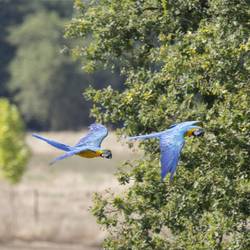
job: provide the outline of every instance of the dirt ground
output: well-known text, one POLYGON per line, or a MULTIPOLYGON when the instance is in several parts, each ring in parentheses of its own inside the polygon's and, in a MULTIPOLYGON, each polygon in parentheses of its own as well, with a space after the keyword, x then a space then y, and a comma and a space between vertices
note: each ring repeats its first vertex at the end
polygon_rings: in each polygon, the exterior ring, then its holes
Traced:
POLYGON ((11 242, 9 243, 8 243, 0 245, 0 249, 3 250, 97 250, 102 248, 99 246, 89 246, 81 244, 66 244, 68 243, 61 244, 50 242, 11 242))
MULTIPOLYGON (((101 244, 106 234, 99 228, 89 210, 92 203, 92 196, 94 192, 105 192, 105 189, 109 189, 119 191, 120 188, 113 175, 117 168, 123 161, 139 157, 139 152, 133 152, 124 144, 117 142, 117 139, 113 133, 108 137, 103 146, 112 150, 113 154, 113 160, 101 159, 86 159, 76 156, 57 163, 58 164, 50 167, 48 163, 54 158, 62 153, 46 144, 32 137, 28 133, 27 140, 33 155, 29 163, 27 171, 19 184, 12 186, 2 180, 0 184, 0 250, 15 250, 19 249, 32 250, 81 250, 94 250, 101 249, 101 244)), ((41 133, 42 135, 62 141, 66 143, 73 144, 84 134, 84 131, 76 133, 67 132, 63 133, 41 133)))

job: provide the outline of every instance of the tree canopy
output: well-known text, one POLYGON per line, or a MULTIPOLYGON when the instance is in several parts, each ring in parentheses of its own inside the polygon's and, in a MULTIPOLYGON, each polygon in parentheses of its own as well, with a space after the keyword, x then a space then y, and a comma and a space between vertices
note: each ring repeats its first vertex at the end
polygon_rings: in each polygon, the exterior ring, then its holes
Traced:
POLYGON ((81 39, 92 38, 91 43, 81 43, 71 51, 87 61, 90 68, 103 67, 114 68, 118 64, 125 79, 123 91, 117 91, 110 87, 99 90, 90 87, 85 94, 93 103, 92 114, 98 121, 107 123, 124 124, 120 132, 130 135, 164 130, 173 123, 189 120, 201 120, 206 131, 205 137, 198 140, 187 140, 175 180, 171 183, 160 180, 159 153, 158 142, 146 141, 140 144, 146 153, 144 158, 135 162, 128 161, 116 174, 121 185, 129 185, 122 194, 95 195, 95 203, 92 210, 99 223, 108 230, 109 234, 104 243, 105 249, 240 249, 244 250, 250 248, 249 226, 249 182, 250 114, 249 51, 250 47, 249 32, 249 3, 245 0, 186 0, 169 1, 151 0, 132 1, 128 0, 116 1, 101 0, 84 4, 80 1, 75 2, 78 13, 67 27, 67 36, 81 39))

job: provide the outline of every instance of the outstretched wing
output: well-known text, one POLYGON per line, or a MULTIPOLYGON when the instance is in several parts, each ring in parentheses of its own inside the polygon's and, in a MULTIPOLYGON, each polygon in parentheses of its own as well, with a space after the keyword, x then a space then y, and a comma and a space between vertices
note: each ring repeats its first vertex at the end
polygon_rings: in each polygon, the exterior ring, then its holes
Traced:
POLYGON ((89 127, 89 131, 87 135, 81 138, 77 144, 74 146, 80 147, 78 146, 88 145, 96 147, 100 147, 101 144, 104 138, 108 135, 108 131, 106 127, 100 124, 91 124, 89 127))
POLYGON ((180 156, 181 151, 184 145, 184 139, 182 139, 175 141, 171 139, 174 139, 163 135, 160 139, 161 159, 161 176, 163 180, 167 174, 170 173, 170 180, 172 180, 177 167, 177 166, 180 156))
POLYGON ((45 137, 41 136, 37 134, 32 134, 32 136, 39 139, 44 141, 54 147, 61 150, 66 151, 70 151, 71 149, 72 148, 68 145, 58 142, 54 140, 49 139, 45 137))
POLYGON ((82 146, 80 147, 75 148, 68 152, 56 158, 51 162, 50 161, 50 165, 54 164, 57 161, 62 160, 66 158, 70 157, 76 154, 82 152, 80 151, 89 150, 93 150, 94 152, 95 148, 90 147, 86 146, 82 146))

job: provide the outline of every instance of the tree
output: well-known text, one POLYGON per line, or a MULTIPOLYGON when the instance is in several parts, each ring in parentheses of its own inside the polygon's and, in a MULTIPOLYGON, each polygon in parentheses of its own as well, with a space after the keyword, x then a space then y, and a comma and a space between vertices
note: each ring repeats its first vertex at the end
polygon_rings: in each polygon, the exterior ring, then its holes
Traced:
POLYGON ((114 83, 119 86, 119 76, 110 73, 104 70, 100 70, 94 74, 83 73, 78 62, 72 60, 70 56, 62 51, 67 52, 67 46, 63 36, 63 26, 66 20, 61 18, 54 12, 49 12, 41 11, 26 17, 22 25, 12 29, 9 39, 11 43, 17 47, 16 54, 10 65, 10 69, 11 77, 8 88, 20 110, 29 128, 36 129, 52 129, 56 130, 67 129, 77 129, 88 124, 90 120, 88 115, 89 103, 83 101, 81 92, 91 83, 96 86, 108 79, 110 84, 114 83))
POLYGON ((0 96, 7 96, 8 93, 7 88, 7 84, 9 77, 8 71, 8 67, 7 66, 13 56, 14 52, 14 46, 8 43, 7 39, 8 30, 10 26, 15 24, 21 21, 23 14, 23 13, 20 9, 20 5, 19 7, 20 1, 11 0, 0 0, 0 55, 1 59, 0 66, 0 96), (15 13, 15 15, 12 14, 15 13))
POLYGON ((6 99, 0 99, 0 114, 1 112, 0 121, 0 176, 5 178, 14 183, 18 182, 21 178, 25 170, 29 154, 28 148, 25 143, 25 136, 23 123, 20 115, 15 105, 11 105, 6 99))
POLYGON ((11 79, 9 86, 10 90, 15 94, 15 99, 26 121, 30 126, 43 128, 58 129, 77 128, 83 124, 85 117, 82 112, 78 111, 85 108, 82 100, 81 93, 84 87, 84 81, 88 77, 83 78, 79 67, 66 55, 59 53, 63 43, 62 33, 64 21, 55 13, 40 12, 40 13, 28 16, 25 20, 21 27, 16 28, 11 32, 10 41, 17 46, 17 52, 15 58, 10 65, 11 79))
POLYGON ((91 36, 93 41, 73 49, 73 53, 80 51, 79 56, 85 58, 93 68, 99 65, 106 67, 114 67, 118 60, 121 66, 121 72, 126 77, 124 90, 120 92, 111 88, 99 90, 90 87, 85 94, 93 102, 92 115, 102 122, 123 123, 124 127, 118 132, 133 135, 163 130, 173 123, 188 120, 201 120, 207 132, 203 139, 188 141, 183 152, 177 175, 172 183, 160 180, 159 153, 158 145, 153 141, 141 143, 141 147, 145 150, 145 158, 132 163, 128 161, 116 174, 121 185, 130 184, 122 194, 96 194, 92 211, 100 224, 108 230, 109 234, 104 243, 105 249, 231 249, 250 249, 249 226, 249 201, 250 175, 249 166, 250 116, 249 51, 250 47, 249 34, 249 4, 246 0, 176 1, 128 1, 102 0, 84 6, 80 1, 76 1, 78 16, 68 25, 67 35, 84 39, 91 36))
POLYGON ((15 45, 8 43, 8 38, 9 32, 11 27, 22 24, 24 18, 29 14, 42 10, 49 11, 55 11, 62 17, 71 17, 72 13, 72 1, 66 0, 55 0, 51 1, 49 0, 37 1, 21 0, 23 1, 15 0, 0 0, 0 55, 1 59, 0 66, 0 96, 8 96, 8 84, 9 78, 8 65, 15 55, 15 45))

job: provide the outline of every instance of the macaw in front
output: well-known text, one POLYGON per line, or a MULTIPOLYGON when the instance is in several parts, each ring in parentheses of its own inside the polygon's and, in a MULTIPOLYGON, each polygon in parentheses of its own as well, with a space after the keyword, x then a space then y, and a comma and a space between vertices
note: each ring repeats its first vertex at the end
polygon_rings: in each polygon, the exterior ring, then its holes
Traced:
POLYGON ((171 126, 166 130, 161 132, 131 137, 127 138, 130 140, 141 140, 151 138, 158 138, 160 141, 160 147, 161 155, 160 159, 161 163, 161 176, 163 180, 167 174, 170 173, 170 181, 172 180, 175 173, 180 156, 181 151, 185 143, 184 137, 187 136, 192 137, 190 136, 198 137, 204 135, 204 131, 201 127, 194 125, 200 122, 196 121, 185 121, 187 122, 178 123, 171 126))
POLYGON ((57 161, 76 155, 83 157, 88 158, 100 157, 110 159, 112 158, 112 154, 110 150, 104 149, 101 148, 101 144, 104 138, 108 135, 108 131, 106 127, 100 124, 91 124, 89 127, 89 131, 87 135, 81 138, 77 144, 73 146, 71 146, 49 139, 41 136, 37 134, 33 134, 32 136, 44 141, 56 148, 66 152, 66 153, 54 159, 50 164, 54 164, 57 161))

